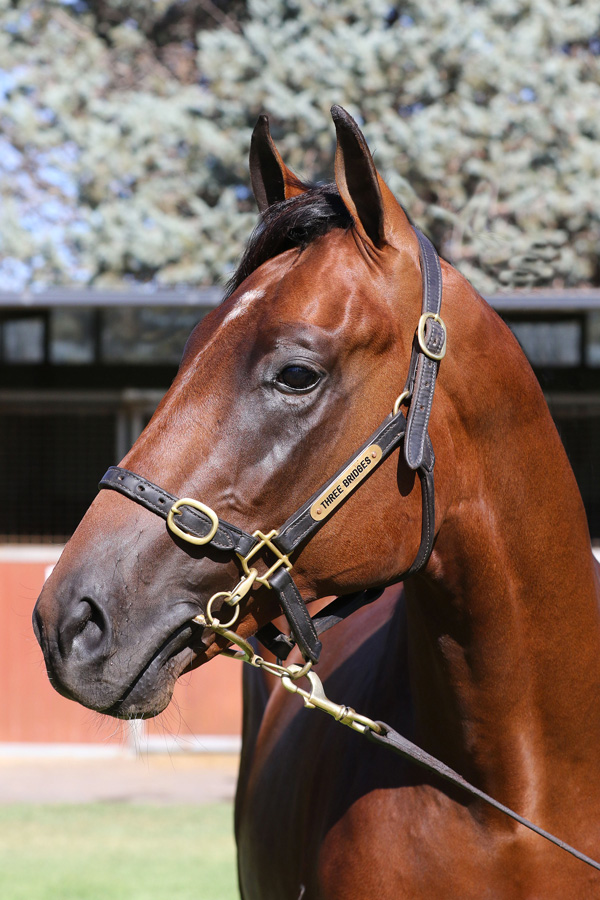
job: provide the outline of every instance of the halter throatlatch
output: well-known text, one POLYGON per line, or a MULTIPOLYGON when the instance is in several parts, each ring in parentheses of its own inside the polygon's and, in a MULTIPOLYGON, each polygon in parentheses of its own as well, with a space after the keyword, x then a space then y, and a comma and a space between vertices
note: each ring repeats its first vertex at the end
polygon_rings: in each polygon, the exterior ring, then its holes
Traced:
POLYGON ((419 474, 422 493, 422 519, 421 542, 414 562, 399 580, 403 580, 421 571, 427 563, 433 547, 435 514, 433 469, 435 459, 428 431, 428 425, 438 365, 446 350, 446 329, 440 317, 442 282, 439 257, 428 239, 415 228, 419 244, 422 275, 422 314, 415 334, 406 384, 395 405, 394 410, 350 459, 278 529, 251 534, 223 520, 206 504, 191 498, 177 498, 139 475, 118 467, 111 467, 99 483, 99 488, 115 490, 163 518, 173 535, 185 543, 210 546, 236 555, 243 574, 238 585, 211 598, 206 611, 194 619, 200 624, 223 628, 213 608, 217 600, 237 609, 227 628, 237 620, 239 603, 257 583, 274 591, 289 624, 291 636, 282 635, 272 624, 259 631, 258 638, 281 659, 286 659, 293 646, 297 644, 305 660, 316 664, 322 647, 318 635, 381 594, 381 587, 338 598, 312 620, 292 576, 290 555, 313 536, 339 507, 403 441, 406 461, 419 474), (267 571, 260 576, 255 564, 259 556, 268 558, 267 571), (407 420, 399 407, 405 402, 410 402, 407 420))

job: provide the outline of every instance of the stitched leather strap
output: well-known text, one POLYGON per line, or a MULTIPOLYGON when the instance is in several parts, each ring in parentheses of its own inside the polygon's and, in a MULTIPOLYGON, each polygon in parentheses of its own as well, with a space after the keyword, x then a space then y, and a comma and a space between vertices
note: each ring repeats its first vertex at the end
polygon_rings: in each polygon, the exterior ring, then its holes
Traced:
MULTIPOLYGON (((423 461, 426 440, 439 362, 428 357, 421 349, 415 338, 406 390, 411 392, 412 397, 408 414, 405 444, 405 457, 408 464, 412 469, 418 469, 423 461)), ((422 314, 440 315, 442 292, 442 278, 439 258, 432 244, 419 230, 415 230, 419 242, 422 276, 422 314)), ((445 333, 441 325, 430 317, 425 326, 425 346, 433 353, 439 353, 443 347, 445 339, 445 333)))
MULTIPOLYGON (((376 588, 338 597, 312 617, 312 621, 316 635, 320 635, 331 628, 338 624, 357 610, 379 598, 383 592, 384 588, 376 588)), ((280 659, 285 660, 296 644, 293 638, 284 634, 272 623, 269 623, 257 632, 256 637, 260 643, 273 653, 280 659)))
POLYGON ((435 532, 435 494, 433 470, 435 459, 428 434, 426 440, 426 458, 418 471, 421 484, 422 514, 421 541, 416 558, 401 580, 405 580, 417 574, 426 566, 432 551, 435 532))
POLYGON ((295 584, 288 571, 280 567, 271 577, 270 582, 271 587, 277 592, 280 605, 289 623, 294 638, 305 660, 310 660, 314 663, 318 662, 322 646, 319 640, 309 613, 295 584))
MULTIPOLYGON (((110 467, 99 483, 98 488, 115 490, 162 518, 166 521, 171 508, 178 498, 144 478, 128 470, 118 467, 110 467)), ((209 543, 219 549, 245 555, 257 544, 256 538, 219 518, 217 531, 209 543)), ((182 506, 177 517, 177 525, 184 531, 196 537, 204 537, 210 532, 212 522, 204 513, 191 507, 182 506)))
MULTIPOLYGON (((288 554, 317 532, 328 519, 321 521, 315 521, 310 514, 311 508, 318 497, 325 493, 336 484, 340 475, 348 468, 349 460, 340 469, 291 516, 282 525, 274 542, 281 551, 288 554)), ((354 455, 353 459, 359 458, 367 448, 376 444, 381 450, 381 458, 373 464, 365 478, 369 477, 372 473, 400 444, 405 434, 406 426, 406 420, 404 414, 400 411, 395 415, 390 415, 379 428, 375 430, 354 455)))

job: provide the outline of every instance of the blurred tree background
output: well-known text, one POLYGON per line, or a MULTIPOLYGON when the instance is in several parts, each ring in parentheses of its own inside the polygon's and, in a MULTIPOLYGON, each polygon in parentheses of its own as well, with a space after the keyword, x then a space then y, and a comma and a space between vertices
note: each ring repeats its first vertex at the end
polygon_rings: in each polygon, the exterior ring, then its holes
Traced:
POLYGON ((418 223, 481 290, 490 292, 502 287, 600 285, 598 250, 600 207, 600 9, 597 0, 451 0, 431 4, 369 0, 0 0, 0 288, 17 290, 63 284, 117 286, 132 282, 205 285, 225 282, 257 217, 246 171, 250 133, 259 112, 267 112, 285 161, 304 178, 332 179, 334 132, 329 113, 332 102, 344 104, 362 125, 382 174, 418 223))

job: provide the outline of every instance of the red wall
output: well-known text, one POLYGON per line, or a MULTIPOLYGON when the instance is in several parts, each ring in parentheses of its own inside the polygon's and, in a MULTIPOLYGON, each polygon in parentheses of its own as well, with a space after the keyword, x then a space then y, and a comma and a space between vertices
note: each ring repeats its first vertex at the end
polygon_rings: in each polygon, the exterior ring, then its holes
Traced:
MULTIPOLYGON (((0 742, 79 743, 122 743, 126 735, 122 724, 86 709, 62 697, 51 688, 46 675, 42 655, 32 630, 31 613, 49 568, 59 555, 55 547, 26 549, 23 545, 13 548, 6 546, 0 548, 0 681, 2 694, 0 701, 0 742)), ((162 715, 144 724, 148 735, 239 735, 241 727, 241 665, 231 660, 219 658, 183 678, 176 688, 174 700, 162 715)))

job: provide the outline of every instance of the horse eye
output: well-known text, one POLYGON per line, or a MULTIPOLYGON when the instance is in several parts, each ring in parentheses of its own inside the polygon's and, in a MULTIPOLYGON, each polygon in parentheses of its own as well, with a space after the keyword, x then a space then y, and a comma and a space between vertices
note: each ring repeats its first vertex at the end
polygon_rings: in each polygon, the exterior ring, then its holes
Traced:
POLYGON ((291 391, 306 391, 316 386, 320 380, 320 376, 318 372, 298 364, 285 366, 278 375, 276 380, 281 385, 291 391))

